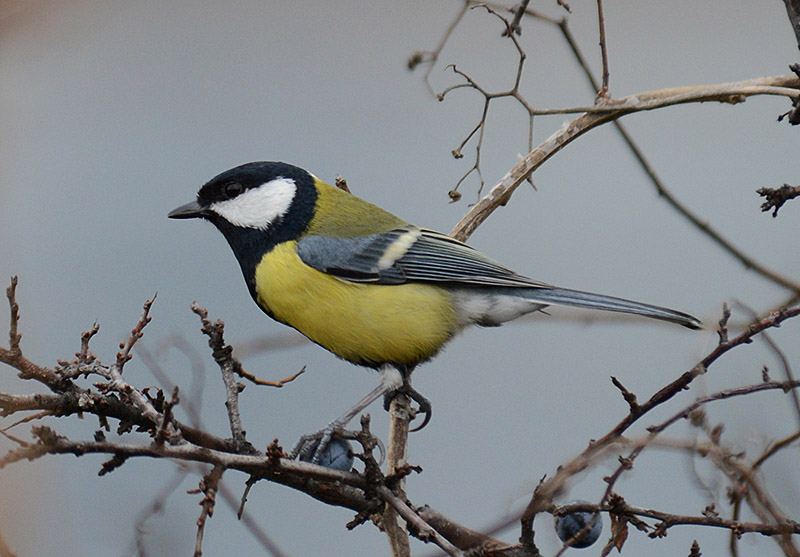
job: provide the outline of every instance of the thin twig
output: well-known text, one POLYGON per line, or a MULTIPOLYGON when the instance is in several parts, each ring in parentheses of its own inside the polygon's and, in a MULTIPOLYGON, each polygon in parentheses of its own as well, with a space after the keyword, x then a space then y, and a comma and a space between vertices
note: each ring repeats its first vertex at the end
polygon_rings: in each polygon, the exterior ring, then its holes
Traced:
POLYGON ((594 459, 617 441, 628 428, 654 408, 664 403, 689 386, 695 378, 704 373, 721 356, 738 346, 752 342, 752 338, 766 329, 779 326, 783 321, 800 315, 800 305, 792 308, 786 308, 773 312, 766 318, 753 323, 742 333, 733 339, 720 343, 696 365, 653 395, 646 402, 639 404, 637 414, 630 413, 610 431, 600 439, 590 442, 588 446, 581 454, 566 465, 562 465, 553 477, 540 483, 520 519, 524 529, 531 529, 533 518, 540 512, 546 509, 553 499, 561 492, 569 478, 585 470, 594 459))
POLYGON ((232 356, 232 348, 224 342, 224 324, 220 319, 213 323, 208 319, 208 313, 206 309, 193 302, 191 306, 192 311, 200 317, 202 325, 201 330, 208 338, 209 345, 212 349, 212 356, 219 366, 226 392, 226 406, 232 438, 236 443, 247 443, 245 431, 242 425, 238 403, 238 396, 241 389, 234 377, 234 369, 239 362, 232 356))
POLYGON ((520 23, 527 10, 528 5, 531 0, 522 0, 519 5, 511 9, 514 16, 509 26, 509 30, 517 34, 517 35, 521 35, 522 32, 520 23))
POLYGON ((516 189, 533 172, 557 152, 585 133, 599 126, 631 113, 668 107, 680 104, 703 102, 740 102, 751 95, 774 94, 786 96, 800 96, 800 79, 793 75, 784 75, 723 84, 672 88, 653 91, 633 95, 607 103, 608 113, 586 113, 571 121, 540 144, 517 163, 490 191, 475 204, 451 231, 451 236, 463 241, 499 207, 505 204, 516 189))
POLYGON ((607 52, 605 29, 605 23, 603 9, 602 0, 597 0, 599 35, 599 44, 601 52, 603 69, 602 74, 602 83, 601 87, 597 92, 597 99, 605 100, 608 96, 609 68, 607 52))
MULTIPOLYGON (((612 123, 652 183, 661 198, 699 230, 730 255, 741 262, 744 266, 769 280, 800 294, 800 283, 788 279, 762 265, 746 254, 723 236, 704 219, 700 217, 677 199, 667 188, 622 122, 615 119, 612 123)), ((593 90, 597 91, 600 87, 570 30, 566 19, 562 19, 558 24, 564 38, 567 42, 593 90)), ((783 305, 790 305, 794 302, 790 301, 783 305)))
POLYGON ((120 350, 117 354, 115 364, 107 368, 107 376, 109 380, 108 388, 117 391, 131 399, 136 407, 140 409, 143 415, 157 426, 151 431, 154 435, 159 430, 163 428, 167 437, 176 439, 181 435, 173 423, 163 424, 164 415, 156 410, 152 403, 140 390, 133 387, 122 378, 123 365, 132 358, 130 351, 138 340, 143 336, 143 329, 150 321, 149 312, 155 297, 146 301, 143 307, 142 315, 128 338, 120 344, 120 350))
POLYGON ((238 369, 234 369, 238 375, 258 385, 268 386, 280 388, 296 379, 306 371, 306 366, 304 366, 297 372, 285 378, 275 381, 264 380, 258 378, 253 374, 246 371, 243 367, 239 366, 238 369))
POLYGON ((197 531, 194 557, 202 557, 202 544, 207 518, 212 516, 216 502, 216 494, 218 490, 220 481, 224 472, 224 468, 216 465, 209 473, 202 478, 199 489, 189 493, 198 492, 202 492, 204 496, 200 504, 202 508, 201 513, 197 521, 197 531))
POLYGON ((16 289, 18 282, 18 278, 15 274, 11 279, 11 284, 6 290, 6 294, 9 302, 10 310, 9 343, 9 352, 11 356, 21 356, 20 344, 21 336, 18 332, 19 310, 19 306, 16 300, 16 289))
MULTIPOLYGON (((621 122, 615 119, 613 123, 662 198, 672 207, 729 254, 738 260, 746 267, 767 279, 793 291, 796 295, 800 295, 800 284, 764 266, 738 248, 704 220, 691 211, 687 206, 679 201, 665 186, 621 122)), ((527 9, 524 14, 558 27, 595 92, 600 91, 603 85, 595 79, 589 66, 570 30, 566 18, 554 19, 533 10, 527 9)), ((596 114, 618 110, 612 103, 602 103, 594 106, 553 109, 532 109, 519 93, 512 95, 528 110, 531 130, 534 115, 583 113, 588 114, 596 114)), ((469 237, 479 223, 469 229, 465 229, 465 221, 469 220, 478 208, 473 208, 456 226, 451 233, 463 240, 469 237)), ((457 190, 459 184, 476 169, 474 165, 458 182, 457 186, 448 193, 452 201, 458 201, 462 196, 457 190)), ((449 87, 444 92, 459 88, 471 87, 486 95, 485 91, 469 79, 468 82, 449 87)), ((790 96, 797 93, 780 87, 763 89, 764 94, 786 94, 790 96)), ((507 10, 506 6, 493 2, 483 2, 479 4, 498 10, 507 10)), ((460 19, 453 23, 440 44, 441 49, 460 19)), ((529 153, 533 153, 532 138, 532 131, 529 131, 529 153)), ((508 194, 496 196, 504 203, 508 201, 508 194)), ((526 174, 524 180, 532 183, 531 171, 526 174)), ((726 97, 729 102, 742 97, 732 96, 726 97)), ((468 0, 466 5, 477 5, 476 1, 468 0)), ((794 304, 797 299, 793 298, 784 305, 794 304)), ((480 123, 469 136, 479 129, 480 123)), ((453 153, 459 153, 463 145, 453 153)))
POLYGON ((429 79, 441 52, 447 43, 452 33, 461 21, 469 8, 470 4, 470 0, 465 0, 457 15, 448 26, 439 43, 433 51, 418 51, 412 54, 407 63, 408 69, 413 70, 419 65, 424 64, 428 66, 423 79, 433 96, 435 93, 429 79))
MULTIPOLYGON (((772 351, 778 359, 781 365, 785 378, 787 382, 793 382, 794 378, 790 363, 782 349, 774 342, 769 334, 765 331, 759 337, 772 351)), ((796 390, 790 389, 790 393, 796 418, 800 427, 800 396, 796 390)), ((737 302, 737 306, 748 314, 751 320, 756 320, 758 317, 754 310, 741 302, 737 302)))
POLYGON ((463 552, 453 545, 422 519, 401 499, 395 495, 385 486, 378 486, 378 492, 391 508, 399 514, 405 521, 414 526, 418 539, 425 542, 433 542, 449 555, 456 557, 463 556, 463 552))
POLYGON ((794 381, 777 382, 771 381, 722 391, 696 399, 693 403, 685 407, 666 420, 657 425, 651 426, 647 428, 649 435, 642 441, 625 457, 620 457, 620 464, 614 472, 605 479, 607 486, 600 503, 602 505, 606 504, 612 496, 614 487, 618 480, 624 472, 631 469, 635 460, 656 437, 669 427, 678 421, 686 418, 702 407, 711 402, 750 395, 758 392, 772 390, 780 390, 784 392, 794 391, 800 386, 800 382, 794 381))

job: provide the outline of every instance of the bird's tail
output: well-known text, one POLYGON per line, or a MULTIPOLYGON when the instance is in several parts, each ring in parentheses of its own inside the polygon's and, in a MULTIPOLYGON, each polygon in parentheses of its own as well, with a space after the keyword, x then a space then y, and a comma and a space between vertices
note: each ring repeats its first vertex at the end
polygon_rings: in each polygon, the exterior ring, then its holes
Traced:
POLYGON ((666 308, 614 297, 574 290, 555 287, 521 288, 525 293, 523 297, 529 300, 546 304, 560 305, 625 313, 640 315, 651 318, 673 322, 691 329, 702 329, 702 323, 696 318, 688 314, 666 308))

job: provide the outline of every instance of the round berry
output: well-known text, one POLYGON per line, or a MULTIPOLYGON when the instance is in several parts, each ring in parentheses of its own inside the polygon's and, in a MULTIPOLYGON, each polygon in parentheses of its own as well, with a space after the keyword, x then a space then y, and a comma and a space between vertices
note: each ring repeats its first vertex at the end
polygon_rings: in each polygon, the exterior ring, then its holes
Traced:
MULTIPOLYGON (((581 511, 572 513, 562 516, 556 517, 555 524, 556 531, 559 538, 562 542, 567 542, 584 529, 587 524, 592 523, 591 528, 574 542, 570 547, 579 548, 585 548, 590 546, 598 540, 602 531, 602 520, 599 514, 595 515, 593 513, 581 511)), ((588 504, 588 502, 583 500, 573 500, 566 505, 583 504, 588 504)))
MULTIPOLYGON (((350 471, 353 465, 354 461, 352 446, 348 440, 340 438, 332 438, 329 443, 320 456, 319 465, 330 468, 345 471, 350 471)), ((301 457, 302 461, 310 462, 319 443, 317 440, 312 446, 307 457, 301 457)))

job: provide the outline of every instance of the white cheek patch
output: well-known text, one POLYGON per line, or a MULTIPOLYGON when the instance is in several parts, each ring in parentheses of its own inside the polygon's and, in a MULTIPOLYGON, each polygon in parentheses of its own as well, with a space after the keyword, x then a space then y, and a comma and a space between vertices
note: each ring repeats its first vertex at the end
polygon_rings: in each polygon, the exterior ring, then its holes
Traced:
POLYGON ((235 226, 265 230, 279 218, 285 215, 289 208, 296 192, 297 186, 293 180, 286 178, 278 178, 254 188, 247 189, 243 193, 232 199, 216 202, 210 205, 210 209, 235 226))

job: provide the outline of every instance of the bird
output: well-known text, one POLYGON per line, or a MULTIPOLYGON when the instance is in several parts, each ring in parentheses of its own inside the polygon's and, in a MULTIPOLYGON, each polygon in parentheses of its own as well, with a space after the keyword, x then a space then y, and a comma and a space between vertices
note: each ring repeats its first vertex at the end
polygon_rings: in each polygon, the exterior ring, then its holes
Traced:
POLYGON ((316 446, 315 462, 329 441, 371 402, 403 391, 418 404, 425 420, 415 430, 423 429, 430 419, 433 405, 410 385, 410 376, 416 366, 433 358, 460 330, 472 325, 497 326, 552 304, 634 314, 699 329, 702 322, 689 314, 658 306, 546 284, 521 275, 462 242, 432 230, 415 226, 351 193, 329 185, 302 168, 283 162, 260 161, 241 165, 217 175, 199 189, 196 199, 169 212, 169 219, 206 219, 222 233, 236 257, 253 300, 268 316, 295 329, 336 356, 357 365, 379 370, 380 384, 348 411, 315 434, 302 437, 291 456, 316 446))

